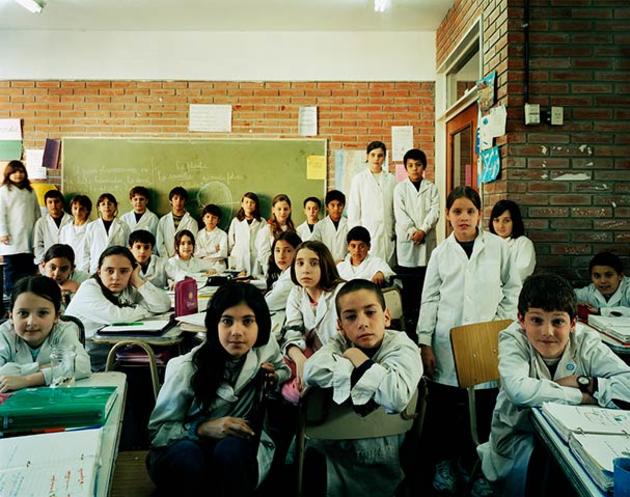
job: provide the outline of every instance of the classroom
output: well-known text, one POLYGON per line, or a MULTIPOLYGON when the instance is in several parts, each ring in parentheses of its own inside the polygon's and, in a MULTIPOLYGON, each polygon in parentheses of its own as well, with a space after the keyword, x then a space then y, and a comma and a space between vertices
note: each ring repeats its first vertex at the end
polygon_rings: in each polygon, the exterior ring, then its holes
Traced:
MULTIPOLYGON (((464 467, 455 467, 457 484, 434 485, 435 444, 458 445, 458 434, 441 432, 431 405, 449 406, 449 390, 434 390, 431 384, 462 387, 451 331, 462 325, 521 317, 519 294, 526 276, 551 274, 573 289, 595 287, 596 268, 617 268, 619 295, 629 286, 622 267, 630 267, 630 11, 627 0, 233 0, 133 1, 0 0, 0 166, 22 159, 45 218, 47 189, 61 190, 69 225, 76 195, 86 195, 91 201, 90 221, 98 220, 108 192, 118 212, 104 230, 120 229, 120 241, 74 255, 81 286, 93 283, 107 245, 131 246, 129 290, 157 315, 170 310, 164 289, 140 288, 155 268, 136 274, 137 245, 147 244, 166 261, 160 271, 173 281, 204 271, 216 273, 235 268, 234 240, 249 192, 255 193, 260 225, 255 250, 265 254, 255 258, 253 234, 238 269, 257 276, 266 291, 278 283, 287 293, 268 301, 273 334, 281 332, 280 353, 293 368, 289 385, 300 402, 303 375, 318 377, 305 356, 303 331, 310 321, 341 327, 339 281, 332 277, 321 301, 293 323, 291 307, 314 301, 296 273, 302 250, 316 255, 324 268, 317 244, 297 251, 288 236, 283 238, 293 261, 286 270, 274 257, 281 231, 275 205, 288 203, 290 229, 317 232, 307 218, 306 199, 313 196, 319 205, 320 226, 326 217, 330 191, 342 191, 349 224, 367 227, 367 248, 386 263, 380 274, 401 297, 401 326, 419 346, 412 351, 428 386, 428 402, 420 387, 415 416, 425 420, 417 440, 405 444, 396 468, 407 476, 394 495, 520 495, 505 486, 476 487, 476 478, 502 480, 494 458, 486 452, 494 408, 516 409, 503 390, 477 400, 480 418, 485 416, 479 440, 471 440, 464 467), (405 153, 412 148, 423 151, 422 184, 434 187, 431 243, 412 242, 429 248, 421 262, 405 263, 398 244, 405 234, 395 191, 389 201, 392 227, 377 207, 360 222, 351 222, 358 210, 353 178, 372 165, 370 152, 383 150, 382 167, 394 184, 413 184, 405 153), (449 238, 465 251, 451 207, 464 201, 476 208, 477 233, 502 235, 495 221, 505 213, 516 221, 510 206, 493 212, 496 203, 513 201, 535 259, 529 270, 514 279, 509 249, 486 242, 486 258, 469 289, 453 275, 449 305, 458 306, 459 319, 429 315, 430 287, 441 300, 444 275, 458 272, 447 251, 449 238), (211 245, 202 235, 207 218, 227 234, 225 252, 218 266, 167 261, 179 257, 187 235, 172 239, 181 222, 191 233, 193 250, 211 245), (156 214, 153 239, 127 239, 134 229, 120 228, 123 213, 133 214, 131 187, 145 186, 148 209, 156 214), (511 293, 511 313, 500 314, 505 302, 491 302, 495 279, 500 293, 511 293), (435 340, 443 328, 451 376, 439 366, 444 359, 435 340), (423 299, 403 288, 408 281, 424 281, 423 299), (171 216, 174 231, 167 235, 157 227, 158 219, 171 216), (469 293, 475 302, 475 320, 464 317, 469 293), (478 197, 448 195, 459 188, 478 191, 478 197), (383 227, 392 231, 391 240, 376 234, 383 227), (319 314, 324 305, 331 311, 324 319, 319 314), (403 273, 412 265, 422 273, 403 273), (593 259, 604 252, 615 258, 593 259), (180 197, 184 210, 174 207, 180 197)), ((567 449, 531 459, 530 467, 545 473, 537 488, 528 482, 526 495, 562 490, 563 495, 605 495, 588 466, 580 463, 549 424, 543 408, 535 407, 530 423, 537 429, 535 456, 554 443, 567 449)), ((630 334, 612 337, 588 317, 586 293, 577 292, 577 315, 587 316, 570 337, 606 334, 609 345, 599 345, 622 363, 601 373, 582 371, 579 361, 549 365, 538 347, 542 376, 553 380, 566 365, 567 376, 606 378, 597 397, 597 383, 584 386, 590 400, 627 409, 626 363, 630 360, 630 334), (619 396, 605 396, 611 376, 622 377, 619 396)), ((113 406, 121 424, 128 421, 130 398, 144 387, 141 403, 155 404, 153 393, 191 395, 201 384, 181 393, 165 380, 165 365, 173 361, 172 374, 186 374, 195 333, 175 338, 171 329, 157 341, 139 339, 158 366, 149 375, 114 381, 128 402, 113 406)), ((111 419, 105 427, 110 468, 99 474, 98 490, 84 495, 158 495, 144 465, 147 447, 124 439, 111 419)), ((276 471, 256 495, 291 487, 290 495, 325 495, 326 487, 310 486, 309 443, 301 448, 298 440, 272 441, 300 459, 287 474, 276 471)), ((73 314, 84 320, 92 365, 104 365, 113 340, 100 337, 93 342, 89 312, 73 314)), ((614 305, 625 324, 614 328, 627 330, 628 303, 600 293, 601 308, 614 305)), ((0 204, 0 243, 20 214, 0 204)), ((335 264, 365 240, 360 232, 347 240, 344 231, 341 257, 329 246, 335 264)), ((283 409, 268 408, 287 423, 303 422, 301 406, 283 409)), ((173 414, 159 403, 148 431, 165 436, 158 422, 173 414)), ((503 338, 512 337, 507 325, 493 332, 494 363, 503 338)), ((332 452, 340 481, 352 474, 335 448, 332 452)), ((123 312, 108 324, 137 322, 147 316, 123 312)), ((375 371, 376 356, 361 367, 344 355, 365 378, 375 371)), ((18 277, 17 260, 4 266, 4 279, 18 277)), ((358 495, 363 489, 350 485, 337 495, 358 495)), ((268 344, 258 355, 275 364, 268 344)), ((369 474, 353 469, 378 494, 369 474)), ((100 376, 76 381, 102 387, 100 376)), ((198 301, 213 299, 200 285, 198 301)), ((15 305, 5 292, 3 313, 15 305)), ((284 379, 284 363, 276 368, 275 379, 284 379)), ((500 362, 488 379, 499 379, 500 362)), ((470 246, 464 264, 478 253, 470 246)))

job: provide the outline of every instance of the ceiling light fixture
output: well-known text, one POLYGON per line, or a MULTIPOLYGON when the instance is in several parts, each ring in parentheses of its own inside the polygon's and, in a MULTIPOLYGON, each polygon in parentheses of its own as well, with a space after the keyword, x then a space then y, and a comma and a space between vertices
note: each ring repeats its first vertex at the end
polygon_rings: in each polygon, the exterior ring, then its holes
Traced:
POLYGON ((391 0, 374 0, 374 8, 375 12, 383 12, 391 7, 391 0))
POLYGON ((35 0, 15 0, 16 3, 20 4, 20 5, 28 10, 33 13, 41 13, 43 9, 43 5, 37 1, 35 0))

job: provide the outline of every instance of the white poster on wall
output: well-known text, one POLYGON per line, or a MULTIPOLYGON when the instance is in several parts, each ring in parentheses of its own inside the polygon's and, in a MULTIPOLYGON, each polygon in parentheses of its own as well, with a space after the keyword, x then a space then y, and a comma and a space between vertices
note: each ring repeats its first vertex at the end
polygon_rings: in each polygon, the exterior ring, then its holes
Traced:
POLYGON ((300 136, 316 136, 318 132, 317 127, 317 106, 303 106, 299 108, 298 127, 300 136))
POLYGON ((204 132, 231 132, 232 116, 232 105, 200 104, 191 104, 189 107, 189 131, 204 132))
POLYGON ((392 142, 392 160, 395 162, 402 161, 405 153, 409 150, 413 148, 413 126, 392 126, 391 130, 392 142))

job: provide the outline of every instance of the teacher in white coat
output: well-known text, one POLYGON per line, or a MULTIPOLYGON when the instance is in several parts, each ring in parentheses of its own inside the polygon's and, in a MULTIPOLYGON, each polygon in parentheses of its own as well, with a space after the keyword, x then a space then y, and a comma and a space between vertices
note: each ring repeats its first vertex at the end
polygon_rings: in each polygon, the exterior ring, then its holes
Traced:
POLYGON ((364 227, 369 231, 372 242, 370 253, 379 257, 389 263, 393 263, 394 247, 394 220, 393 193, 395 185, 395 177, 382 168, 386 157, 386 145, 378 140, 368 143, 367 150, 367 160, 369 168, 362 171, 354 176, 351 185, 348 204, 348 229, 359 225, 364 227))

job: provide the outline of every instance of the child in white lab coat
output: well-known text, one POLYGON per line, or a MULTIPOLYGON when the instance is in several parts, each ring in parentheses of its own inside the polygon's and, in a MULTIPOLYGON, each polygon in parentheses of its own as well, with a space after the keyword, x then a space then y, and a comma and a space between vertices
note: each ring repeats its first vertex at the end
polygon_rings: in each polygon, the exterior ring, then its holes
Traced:
POLYGON ((169 194, 169 202, 171 206, 171 211, 160 219, 158 223, 156 238, 156 250, 161 257, 168 258, 175 255, 174 240, 176 233, 185 229, 190 231, 195 236, 198 231, 198 223, 186 210, 186 203, 189 197, 187 190, 180 186, 172 188, 169 194))
POLYGON ((355 226, 347 233, 348 253, 345 260, 337 265, 337 269, 342 279, 349 281, 353 279, 365 279, 373 282, 380 286, 388 284, 394 272, 384 260, 377 256, 369 254, 371 243, 370 235, 367 229, 361 226, 355 226))
POLYGON ((216 204, 207 204, 202 211, 202 221, 204 224, 204 228, 198 232, 196 240, 195 257, 200 258, 208 262, 217 273, 221 273, 226 270, 227 266, 226 262, 228 254, 228 235, 217 226, 221 218, 221 210, 216 204))
POLYGON ((623 272, 623 263, 618 256, 609 252, 602 252, 595 255, 589 263, 589 273, 592 283, 585 287, 575 290, 578 302, 587 306, 590 313, 599 314, 606 316, 630 316, 630 284, 623 272))
MULTIPOLYGON (((453 229, 451 235, 434 250, 428 265, 422 296, 422 301, 417 329, 425 373, 434 380, 430 385, 431 400, 427 412, 427 432, 435 436, 434 444, 437 463, 433 485, 436 491, 454 493, 457 487, 456 462, 462 463, 462 456, 471 451, 469 434, 465 430, 468 425, 465 391, 458 388, 450 337, 451 327, 497 319, 515 319, 516 305, 520 284, 518 272, 513 269, 508 245, 496 235, 478 230, 482 200, 473 188, 460 186, 454 189, 446 200, 446 216, 453 229)), ((478 395, 479 419, 484 424, 483 410, 487 409, 488 426, 496 389, 487 389, 478 395)))
POLYGON ((293 262, 297 248, 302 242, 297 233, 290 231, 282 233, 274 240, 267 273, 267 283, 268 291, 265 298, 271 312, 285 311, 288 297, 291 291, 295 286, 291 278, 291 266, 293 262))
POLYGON ((167 264, 167 260, 153 253, 153 249, 155 245, 155 238, 151 232, 143 229, 138 229, 129 234, 129 248, 135 259, 140 264, 141 270, 141 276, 158 288, 165 289, 168 287, 168 280, 166 268, 167 264))
POLYGON ((196 242, 193 233, 188 230, 183 230, 176 233, 174 243, 175 255, 168 260, 166 267, 166 272, 169 279, 176 282, 182 280, 187 277, 193 277, 199 273, 215 274, 217 272, 213 268, 212 262, 205 259, 199 258, 194 255, 196 242))
POLYGON ((75 195, 70 202, 70 208, 73 219, 71 223, 66 224, 61 230, 59 236, 60 243, 70 245, 74 252, 76 262, 83 261, 84 257, 84 247, 86 230, 89 223, 89 219, 92 209, 92 203, 88 196, 82 195, 75 195))
POLYGON ((328 215, 315 225, 311 239, 315 241, 321 241, 327 246, 332 255, 335 262, 341 262, 345 257, 347 253, 347 242, 346 237, 348 230, 348 221, 343 215, 346 199, 345 195, 340 190, 331 190, 326 194, 325 201, 326 208, 328 215))
POLYGON ((150 232, 155 236, 157 232, 157 227, 159 220, 156 214, 149 210, 148 207, 150 196, 149 190, 145 187, 141 186, 135 186, 129 191, 129 196, 133 209, 122 216, 121 220, 127 224, 130 233, 136 230, 144 229, 150 232))
POLYGON ((295 227, 291 218, 291 200, 286 194, 276 194, 272 200, 272 213, 266 225, 261 228, 256 237, 256 247, 258 262, 264 272, 267 268, 267 263, 271 254, 271 246, 274 240, 281 232, 288 231, 295 231, 295 227))
POLYGON ((228 232, 229 264, 229 268, 244 271, 249 275, 261 274, 262 270, 258 266, 255 243, 258 232, 263 225, 260 213, 260 204, 258 196, 252 192, 246 192, 241 199, 241 206, 235 218, 232 219, 228 232))
POLYGON ((318 221, 319 212, 321 209, 321 201, 316 197, 311 196, 306 198, 303 203, 306 220, 297 227, 296 231, 300 238, 304 241, 310 240, 318 221))
POLYGON ((46 252, 40 265, 40 272, 44 275, 56 281, 59 286, 62 293, 62 304, 63 310, 67 306, 78 289, 81 283, 85 281, 89 278, 89 274, 76 269, 75 264, 75 256, 71 246, 65 244, 53 244, 46 252))
POLYGON ((48 191, 44 194, 44 198, 47 214, 41 217, 36 221, 34 231, 34 247, 35 263, 40 264, 46 251, 53 244, 59 243, 61 229, 66 225, 72 222, 72 217, 64 211, 64 198, 62 194, 59 190, 54 189, 48 191))
MULTIPOLYGON (((576 328, 577 300, 569 283, 558 275, 538 274, 526 279, 518 300, 518 319, 499 335, 499 371, 501 379, 501 388, 494 411, 490 440, 478 448, 485 477, 493 483, 499 496, 519 497, 525 494, 525 489, 540 479, 540 473, 534 470, 528 479, 528 468, 534 445, 533 428, 530 421, 530 408, 537 407, 548 401, 574 405, 593 404, 608 408, 630 408, 630 368, 602 342, 599 334, 586 328, 576 328)), ((538 494, 530 489, 529 495, 538 494)))

